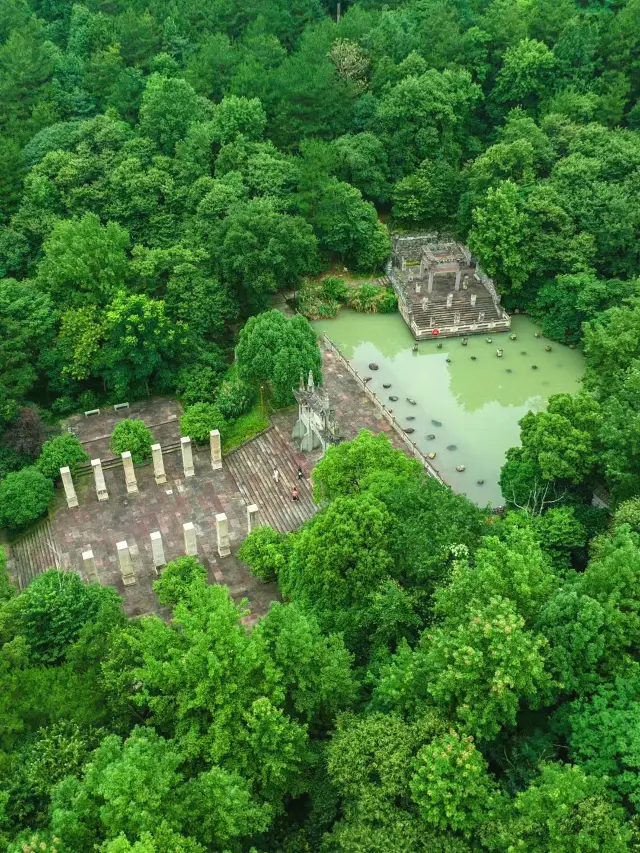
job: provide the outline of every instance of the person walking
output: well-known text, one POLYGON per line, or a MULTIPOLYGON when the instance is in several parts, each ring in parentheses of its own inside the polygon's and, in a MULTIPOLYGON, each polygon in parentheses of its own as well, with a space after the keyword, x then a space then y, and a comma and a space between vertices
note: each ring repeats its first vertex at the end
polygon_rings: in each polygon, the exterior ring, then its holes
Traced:
POLYGON ((276 484, 280 483, 279 482, 279 470, 275 467, 273 473, 273 479, 276 484))
POLYGON ((291 494, 292 496, 292 500, 294 501, 298 501, 299 499, 299 492, 297 488, 298 487, 294 487, 291 494))
POLYGON ((297 476, 299 481, 303 479, 304 479, 304 474, 302 469, 299 465, 297 471, 297 476))

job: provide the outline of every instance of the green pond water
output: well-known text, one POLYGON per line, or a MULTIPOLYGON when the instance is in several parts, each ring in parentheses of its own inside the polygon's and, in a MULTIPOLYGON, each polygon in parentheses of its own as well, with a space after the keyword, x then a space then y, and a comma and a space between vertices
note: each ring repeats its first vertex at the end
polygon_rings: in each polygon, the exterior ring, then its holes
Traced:
POLYGON ((550 395, 561 392, 575 392, 579 386, 584 367, 582 353, 535 335, 540 329, 527 316, 512 317, 512 331, 518 338, 510 341, 508 334, 493 334, 491 344, 482 336, 471 336, 464 347, 460 338, 441 339, 442 349, 437 348, 437 340, 420 341, 417 352, 412 352, 413 338, 400 315, 362 314, 343 309, 337 318, 311 323, 319 334, 325 331, 362 377, 372 376, 369 386, 393 412, 401 426, 416 429, 411 436, 423 453, 435 451, 437 455, 433 463, 447 483, 479 504, 500 505, 504 502, 497 482, 507 449, 519 443, 519 421, 529 410, 538 411, 544 408, 550 395), (368 368, 369 362, 380 365, 376 372, 368 368), (501 359, 495 355, 499 347, 505 352, 501 359), (399 397, 397 402, 388 401, 391 394, 399 397), (458 465, 465 465, 465 472, 456 472, 458 465), (383 383, 391 383, 391 389, 383 390, 383 383), (551 344, 552 352, 545 352, 545 346, 551 344), (415 406, 407 402, 407 396, 415 401, 415 406))

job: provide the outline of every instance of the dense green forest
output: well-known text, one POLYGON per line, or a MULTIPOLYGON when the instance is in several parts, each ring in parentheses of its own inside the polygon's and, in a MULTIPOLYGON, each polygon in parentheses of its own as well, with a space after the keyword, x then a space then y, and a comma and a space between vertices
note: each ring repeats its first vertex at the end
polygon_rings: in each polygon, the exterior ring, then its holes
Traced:
POLYGON ((287 538, 261 527, 246 540, 240 553, 255 575, 278 583, 282 599, 250 633, 224 587, 207 586, 202 568, 190 557, 169 564, 155 586, 172 619, 126 620, 115 592, 51 570, 15 595, 0 557, 0 848, 11 853, 517 853, 620 853, 640 849, 640 662, 640 35, 640 0, 361 0, 336 7, 334 0, 86 0, 4 0, 0 5, 0 524, 20 528, 47 509, 58 467, 87 458, 72 435, 54 435, 58 418, 69 413, 154 393, 176 395, 186 404, 191 434, 213 417, 232 423, 250 410, 263 383, 275 407, 286 403, 301 368, 320 372, 320 357, 306 321, 265 312, 270 296, 334 268, 379 274, 390 254, 389 230, 438 230, 466 242, 495 281, 507 308, 531 312, 549 337, 584 349, 587 373, 580 394, 552 396, 547 411, 526 416, 500 476, 509 511, 494 517, 434 482, 384 440, 366 434, 330 450, 313 472, 318 516, 287 538), (591 505, 595 489, 606 508, 591 505))

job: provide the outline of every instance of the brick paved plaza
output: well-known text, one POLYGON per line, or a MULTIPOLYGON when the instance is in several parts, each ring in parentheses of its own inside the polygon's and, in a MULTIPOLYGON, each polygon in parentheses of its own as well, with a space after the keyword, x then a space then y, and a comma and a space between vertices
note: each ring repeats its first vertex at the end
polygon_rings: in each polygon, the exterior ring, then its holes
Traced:
MULTIPOLYGON (((273 431, 245 444, 238 452, 224 457, 222 470, 211 469, 209 450, 193 448, 195 476, 185 478, 180 450, 165 452, 179 445, 181 405, 175 400, 155 397, 114 413, 113 406, 94 416, 75 415, 66 422, 84 445, 90 458, 101 458, 109 500, 98 502, 92 472, 73 478, 80 506, 69 510, 61 485, 57 490, 48 519, 11 548, 9 566, 23 588, 36 573, 54 564, 60 568, 83 572, 82 553, 91 547, 101 584, 113 586, 123 598, 125 611, 132 616, 162 611, 151 586, 157 576, 152 559, 150 533, 160 530, 167 562, 185 554, 183 523, 194 523, 200 560, 207 569, 210 582, 227 585, 236 603, 247 597, 251 611, 245 622, 252 625, 278 597, 277 586, 254 579, 234 554, 247 534, 246 504, 255 503, 262 508, 263 520, 282 530, 293 530, 316 511, 311 498, 310 471, 321 453, 302 455, 289 440, 297 415, 297 406, 272 415, 273 431), (114 425, 125 418, 140 418, 150 427, 155 441, 163 445, 167 484, 156 485, 152 463, 134 466, 139 493, 128 496, 122 466, 107 447, 114 425), (125 586, 121 578, 116 543, 126 540, 130 549, 137 583, 125 586), (224 512, 228 519, 231 554, 222 558, 218 555, 215 516, 224 512), (300 501, 292 505, 290 495, 293 484, 301 489, 300 501), (272 474, 274 466, 280 469, 280 483, 274 484, 272 474), (296 478, 299 465, 306 475, 301 483, 296 478)), ((406 449, 334 353, 323 349, 324 382, 344 440, 354 438, 362 428, 386 433, 396 448, 406 449)))

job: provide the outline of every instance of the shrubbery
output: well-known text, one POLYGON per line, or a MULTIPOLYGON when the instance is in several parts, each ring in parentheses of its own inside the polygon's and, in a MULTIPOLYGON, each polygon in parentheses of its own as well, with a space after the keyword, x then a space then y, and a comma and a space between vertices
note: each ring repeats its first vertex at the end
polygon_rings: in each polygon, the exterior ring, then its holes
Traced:
POLYGON ((79 464, 88 461, 88 456, 79 440, 72 434, 64 434, 52 438, 43 445, 40 455, 35 465, 45 476, 55 480, 59 475, 60 468, 67 466, 73 471, 79 464))
POLYGON ((215 404, 222 416, 229 421, 234 420, 249 411, 256 398, 256 392, 249 384, 238 378, 235 377, 222 383, 215 400, 215 404))
POLYGON ((6 527, 12 530, 20 530, 45 513, 54 493, 54 488, 52 480, 44 476, 34 465, 10 474, 0 483, 0 526, 6 527))
POLYGON ((225 425, 225 421, 218 407, 212 403, 198 402, 186 408, 180 419, 181 435, 190 437, 194 441, 202 444, 209 441, 209 434, 211 430, 218 429, 222 435, 225 425))
POLYGON ((131 452, 132 458, 135 463, 142 463, 151 456, 151 446, 153 442, 153 435, 143 421, 135 419, 125 419, 115 426, 113 431, 109 447, 112 452, 119 455, 126 451, 131 452))

